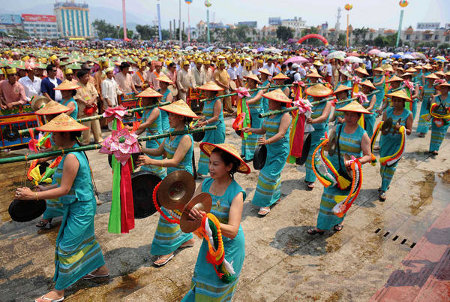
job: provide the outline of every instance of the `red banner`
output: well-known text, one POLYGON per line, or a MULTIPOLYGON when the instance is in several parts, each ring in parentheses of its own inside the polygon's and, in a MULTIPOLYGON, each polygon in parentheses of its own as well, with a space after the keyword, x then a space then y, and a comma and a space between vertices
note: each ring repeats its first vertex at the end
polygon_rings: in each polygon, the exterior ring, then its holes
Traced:
POLYGON ((52 15, 44 15, 26 14, 22 14, 22 17, 25 22, 56 22, 56 16, 52 15))

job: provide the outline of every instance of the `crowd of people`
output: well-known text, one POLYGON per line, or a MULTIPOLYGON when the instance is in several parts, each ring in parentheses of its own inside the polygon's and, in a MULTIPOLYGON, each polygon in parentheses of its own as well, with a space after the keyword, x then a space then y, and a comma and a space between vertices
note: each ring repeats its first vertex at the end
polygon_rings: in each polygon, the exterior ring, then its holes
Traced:
MULTIPOLYGON (((142 106, 163 103, 170 104, 145 110, 138 128, 126 127, 138 134, 150 135, 189 129, 192 120, 197 120, 196 127, 212 125, 217 129, 206 132, 200 147, 198 177, 203 179, 195 194, 210 193, 213 203, 211 212, 219 219, 227 263, 231 263, 234 279, 224 282, 213 265, 207 261, 208 243, 203 241, 195 268, 191 289, 182 301, 209 300, 226 301, 232 298, 245 257, 244 232, 240 224, 246 193, 234 179, 234 173, 250 173, 248 162, 254 160, 256 147, 263 145, 268 149, 264 167, 260 170, 252 202, 261 218, 268 215, 272 206, 281 200, 281 174, 292 153, 294 132, 309 133, 311 142, 306 161, 305 189, 313 191, 318 177, 328 179, 332 185, 326 186, 322 195, 316 225, 306 232, 312 236, 329 230, 342 231, 345 214, 336 216, 335 206, 353 194, 351 171, 356 165, 374 162, 374 151, 379 149, 380 161, 380 177, 379 200, 384 203, 405 143, 405 135, 413 135, 413 122, 418 121, 417 135, 422 138, 431 129, 430 154, 437 156, 450 124, 450 99, 448 95, 450 74, 448 61, 428 59, 406 60, 386 59, 360 52, 361 63, 351 63, 343 58, 327 58, 315 52, 303 51, 273 55, 255 54, 244 51, 226 51, 219 53, 184 52, 177 50, 107 49, 69 52, 59 49, 46 50, 36 49, 3 51, 0 62, 3 68, 0 95, 2 109, 23 105, 40 96, 45 96, 50 101, 35 114, 45 115, 47 122, 36 130, 52 133, 52 144, 57 148, 67 148, 91 143, 91 130, 96 144, 102 142, 101 123, 97 120, 79 123, 75 119, 93 115, 133 97, 141 98, 142 106), (227 142, 225 117, 239 117, 243 106, 247 106, 250 123, 239 129, 242 137, 241 149, 227 142), (318 173, 320 163, 314 154, 328 136, 325 173, 318 173), (382 130, 375 125, 378 116, 386 125, 382 130), (292 106, 304 108, 295 112, 283 109, 292 106), (307 60, 287 60, 300 55, 307 60), (199 106, 199 97, 208 99, 199 106), (240 95, 227 96, 237 90, 240 95), (243 103, 240 98, 248 93, 243 103)), ((83 152, 71 152, 63 155, 51 186, 41 187, 38 192, 25 188, 17 188, 16 199, 47 199, 47 209, 37 227, 49 228, 54 217, 63 217, 56 244, 55 289, 35 301, 63 301, 65 289, 81 279, 105 278, 109 274, 94 232, 95 200, 88 159, 83 152)), ((193 174, 194 141, 191 133, 147 142, 136 163, 139 167, 163 178, 174 171, 183 170, 193 174)), ((172 213, 164 207, 151 246, 155 266, 163 266, 173 258, 177 249, 193 246, 193 236, 182 232, 179 225, 166 219, 172 213)), ((192 208, 188 218, 201 222, 206 213, 192 208)))

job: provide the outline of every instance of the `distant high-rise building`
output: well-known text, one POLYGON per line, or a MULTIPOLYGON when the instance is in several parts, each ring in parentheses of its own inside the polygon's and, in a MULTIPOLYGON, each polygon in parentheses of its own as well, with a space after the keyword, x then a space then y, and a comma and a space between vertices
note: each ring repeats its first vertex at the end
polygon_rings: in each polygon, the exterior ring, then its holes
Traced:
POLYGON ((54 10, 56 17, 58 29, 62 37, 93 37, 93 32, 91 26, 89 15, 89 9, 88 4, 83 4, 77 3, 73 0, 66 0, 66 2, 56 2, 54 6, 54 10))
POLYGON ((31 37, 38 38, 43 38, 54 39, 58 38, 58 33, 57 28, 56 17, 53 15, 44 15, 26 14, 22 14, 23 24, 24 29, 31 37))
POLYGON ((335 27, 336 32, 339 32, 340 28, 340 24, 341 12, 342 11, 340 7, 338 7, 337 14, 337 18, 336 22, 335 27))
POLYGON ((270 17, 269 20, 269 25, 272 26, 276 26, 281 25, 282 21, 281 22, 281 17, 270 17))

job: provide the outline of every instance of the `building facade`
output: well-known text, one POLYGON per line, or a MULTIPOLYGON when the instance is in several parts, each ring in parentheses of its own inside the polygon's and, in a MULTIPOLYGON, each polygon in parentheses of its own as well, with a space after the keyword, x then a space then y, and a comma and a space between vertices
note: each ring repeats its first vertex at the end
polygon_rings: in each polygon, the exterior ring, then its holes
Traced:
POLYGON ((294 17, 294 19, 286 19, 281 21, 281 26, 284 26, 290 28, 294 30, 294 36, 299 36, 303 29, 304 30, 306 27, 306 21, 304 20, 300 17, 294 17))
POLYGON ((77 3, 73 0, 63 2, 59 2, 55 3, 54 7, 54 11, 56 16, 57 23, 57 27, 62 37, 79 37, 88 38, 93 36, 93 32, 91 27, 89 11, 89 8, 87 4, 81 4, 77 3))
POLYGON ((0 14, 0 32, 7 35, 13 33, 15 29, 19 30, 23 30, 22 19, 21 15, 15 14, 0 14))
POLYGON ((44 15, 26 14, 22 14, 23 26, 24 30, 33 38, 57 39, 59 36, 57 28, 56 16, 52 15, 44 15))

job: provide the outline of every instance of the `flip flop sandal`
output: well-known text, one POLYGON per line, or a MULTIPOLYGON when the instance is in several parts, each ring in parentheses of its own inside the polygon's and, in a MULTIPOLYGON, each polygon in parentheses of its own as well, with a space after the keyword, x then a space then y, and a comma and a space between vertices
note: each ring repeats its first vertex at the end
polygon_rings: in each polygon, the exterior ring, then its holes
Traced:
POLYGON ((259 215, 263 217, 267 215, 270 211, 270 208, 266 209, 268 208, 260 208, 259 212, 258 210, 258 215, 259 215))
POLYGON ((46 222, 45 222, 42 220, 39 221, 36 225, 36 227, 43 229, 48 229, 52 228, 51 221, 51 219, 50 219, 46 222))
MULTIPOLYGON (((39 298, 39 299, 51 302, 60 302, 64 300, 64 297, 57 299, 53 299, 45 297, 45 295, 43 295, 43 296, 39 298)), ((37 299, 33 301, 37 302, 39 300, 37 299)))
POLYGON ((381 192, 383 191, 379 192, 379 196, 378 197, 380 202, 384 202, 386 200, 386 196, 385 192, 381 192))
POLYGON ((189 241, 188 241, 184 243, 179 247, 180 249, 193 247, 194 245, 194 243, 189 243, 189 241))
POLYGON ((105 278, 109 277, 109 274, 98 275, 89 273, 89 274, 86 275, 82 278, 85 280, 89 280, 99 278, 105 278))
POLYGON ((314 189, 315 185, 314 183, 308 182, 307 185, 307 190, 312 191, 314 189))
POLYGON ((341 231, 342 230, 344 226, 340 224, 338 224, 334 226, 334 230, 337 232, 341 231))
POLYGON ((320 231, 316 229, 311 229, 313 228, 309 229, 308 228, 307 233, 310 235, 317 235, 315 234, 323 235, 325 231, 320 231))
POLYGON ((160 257, 155 261, 152 263, 156 266, 159 267, 163 266, 169 262, 174 256, 174 254, 172 254, 172 255, 166 258, 163 262, 158 263, 156 262, 164 258, 160 257))

